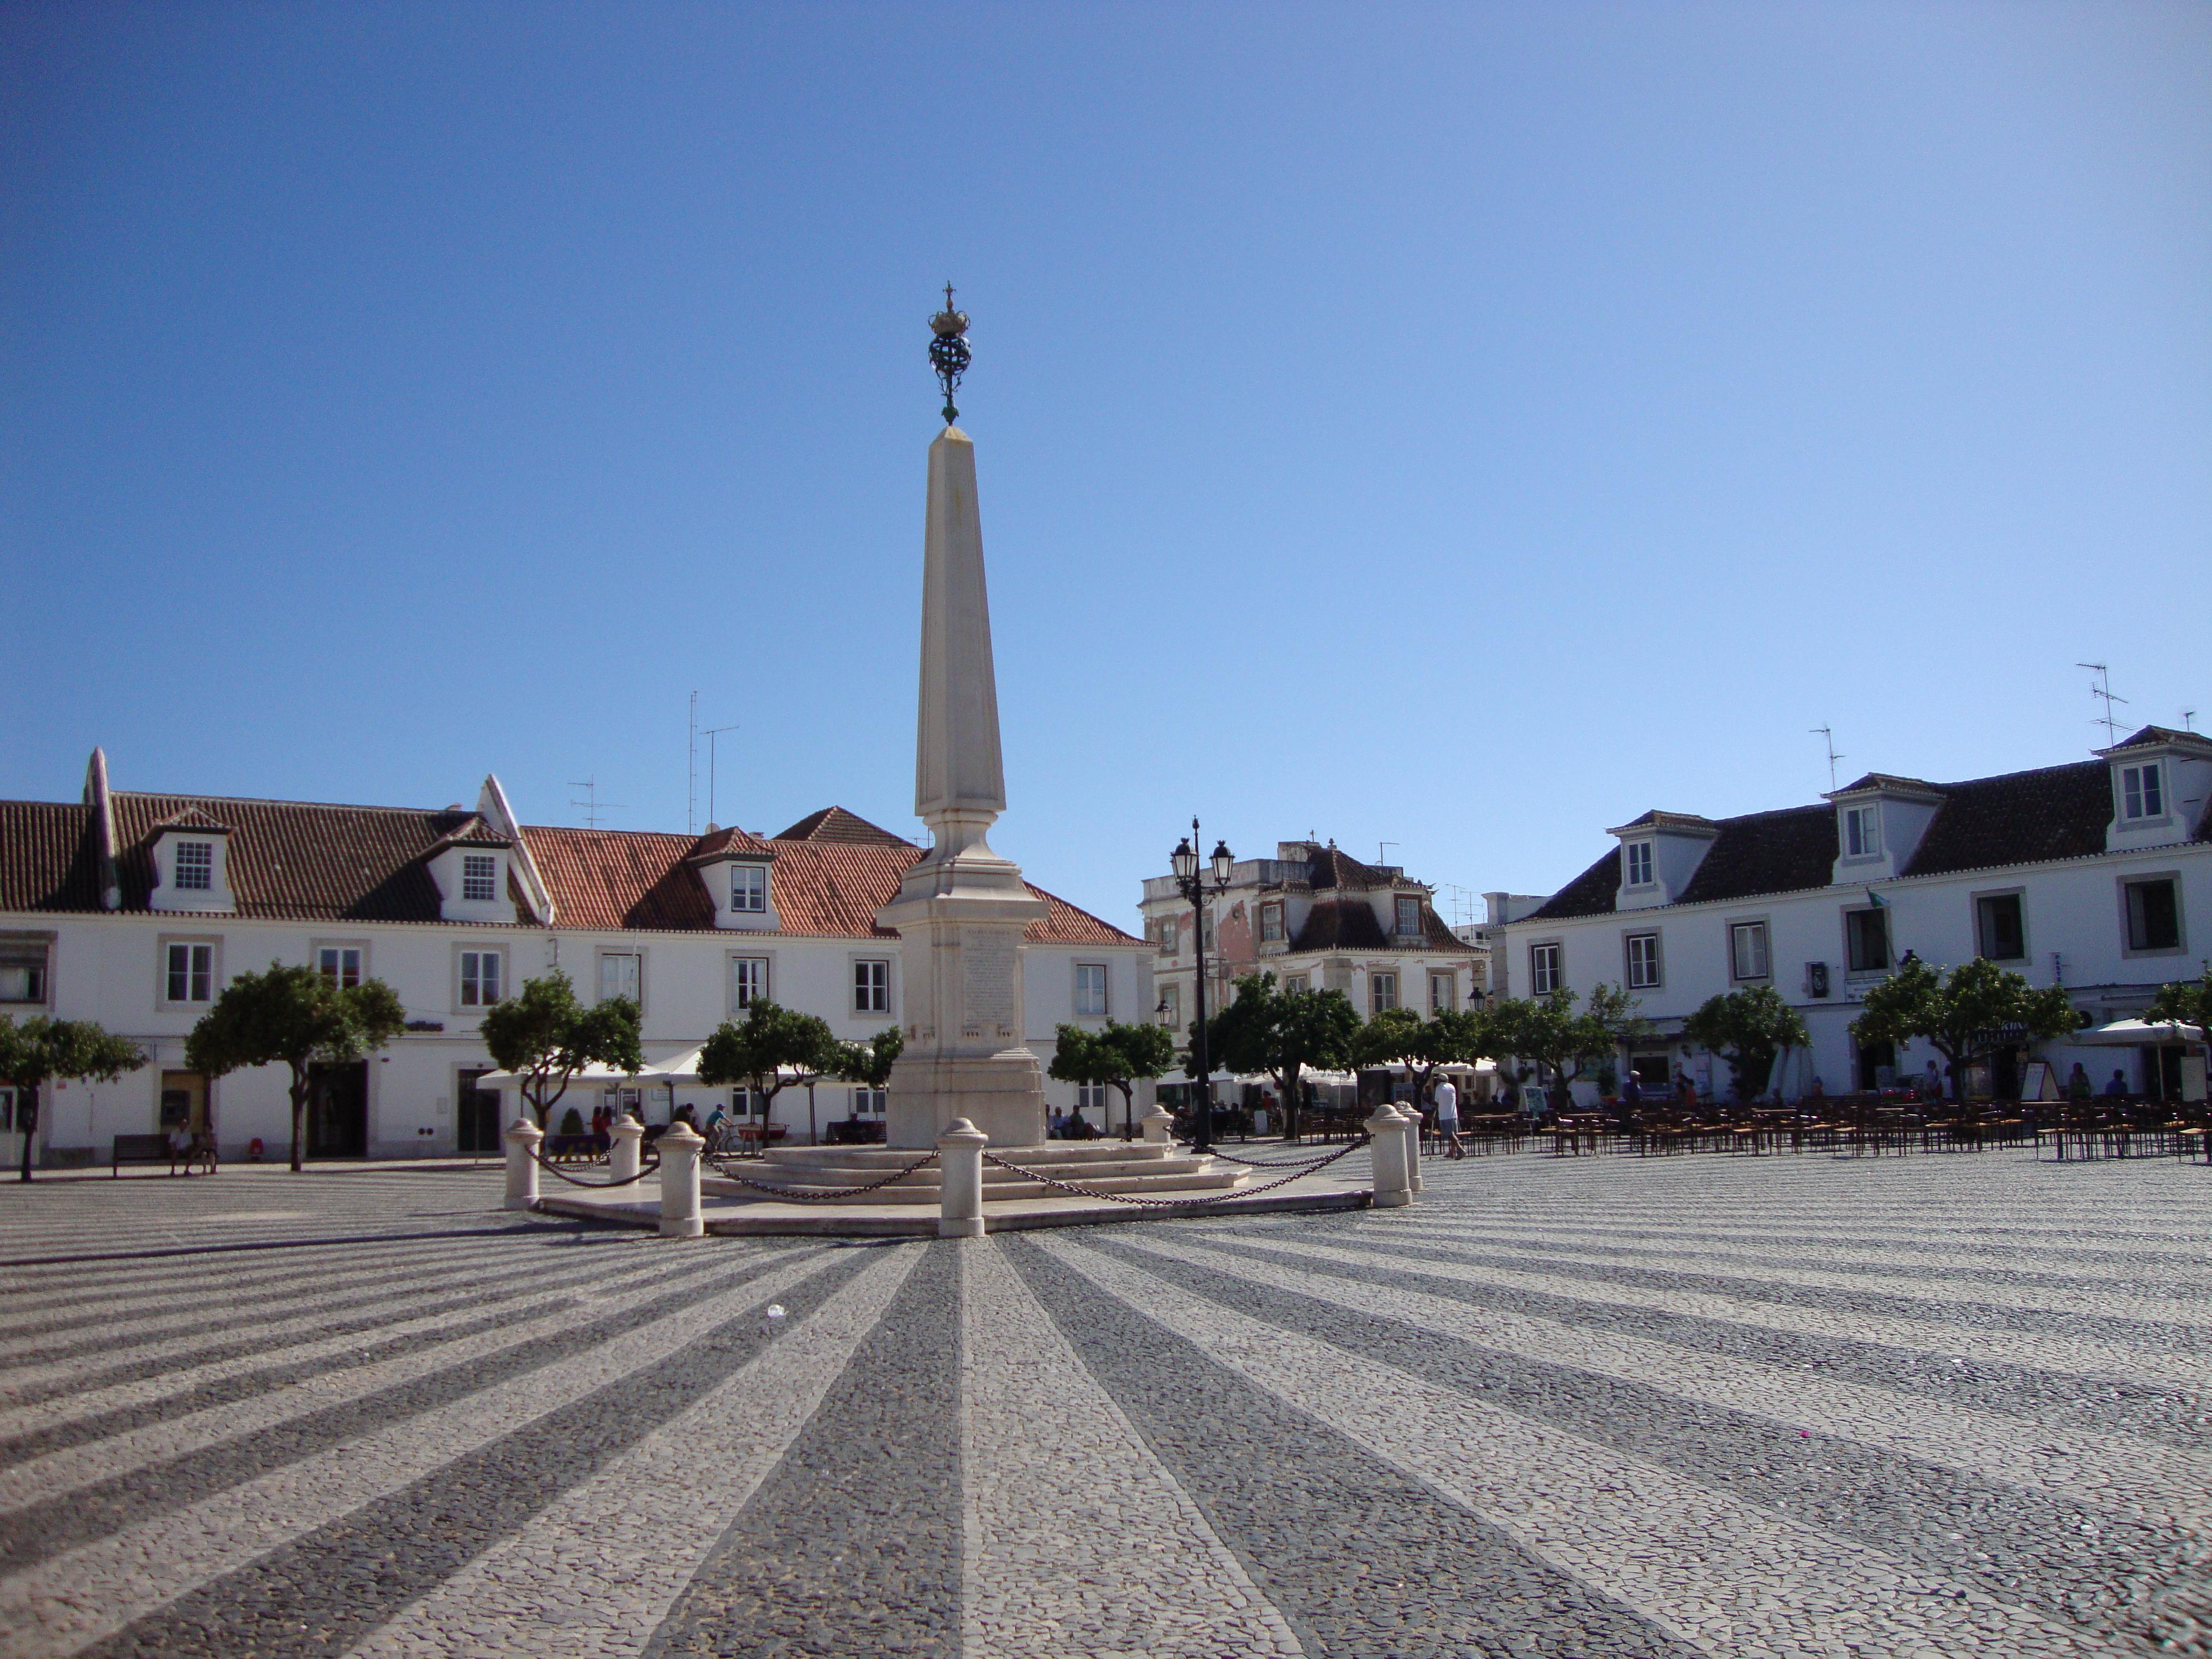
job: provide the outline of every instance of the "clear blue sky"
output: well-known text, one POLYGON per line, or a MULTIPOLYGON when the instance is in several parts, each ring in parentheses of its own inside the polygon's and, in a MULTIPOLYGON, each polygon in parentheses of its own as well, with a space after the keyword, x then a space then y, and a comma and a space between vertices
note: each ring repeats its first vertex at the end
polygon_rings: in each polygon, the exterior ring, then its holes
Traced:
POLYGON ((0 795, 73 799, 95 743, 122 787, 436 806, 499 772, 527 822, 580 822, 569 781, 595 776, 617 827, 684 827, 686 697, 720 726, 720 818, 769 832, 830 801, 908 832, 924 457, 935 428, 924 320, 948 276, 976 320, 963 424, 978 442, 1012 808, 993 839, 1042 883, 1121 922, 1194 809, 1243 853, 1311 830, 1442 884, 1549 891, 1608 845, 1601 831, 1651 805, 1718 815, 1811 800, 1828 782, 1816 726, 1832 724, 1845 766, 1948 779, 2080 758, 2099 738, 2079 659, 2109 661, 2127 720, 2212 726, 2212 9, 2202 5, 1783 5, 1383 7, 43 5, 0 9, 0 600, 7 608, 0 795))

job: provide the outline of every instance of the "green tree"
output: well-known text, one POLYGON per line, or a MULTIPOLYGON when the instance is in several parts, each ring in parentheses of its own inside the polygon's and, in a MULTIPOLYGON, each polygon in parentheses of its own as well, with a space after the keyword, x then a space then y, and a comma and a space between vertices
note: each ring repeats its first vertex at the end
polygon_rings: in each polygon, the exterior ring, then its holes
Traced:
POLYGON ((1094 1086, 1114 1086, 1123 1095, 1125 1107, 1125 1130, 1133 1131, 1133 1087, 1138 1081, 1161 1077, 1175 1062, 1174 1038, 1164 1027, 1149 1024, 1125 1024, 1109 1018, 1103 1028, 1096 1031, 1066 1023, 1056 1026, 1054 1054, 1048 1073, 1056 1080, 1094 1086))
POLYGON ((1361 1024, 1358 1014, 1342 992, 1279 988, 1273 974, 1250 974, 1237 979, 1233 1003, 1207 1023, 1208 1047, 1214 1063, 1231 1072, 1265 1072, 1277 1083, 1284 1109, 1285 1140, 1297 1139, 1304 1071, 1336 1069, 1347 1066, 1361 1024))
POLYGON ((1778 1054, 1784 1048, 1808 1046, 1810 1038, 1803 1020, 1772 987, 1764 985, 1715 995, 1700 1006, 1685 1022, 1682 1035, 1691 1042, 1726 1059, 1737 1097, 1747 1100, 1765 1087, 1778 1054))
POLYGON ((550 1109, 564 1095, 574 1073, 594 1063, 632 1076, 643 1069, 638 1004, 628 998, 611 998, 588 1007, 579 1002, 568 975, 556 967, 544 976, 526 981, 517 994, 495 1005, 483 1016, 481 1029, 486 1047, 496 1066, 520 1078, 520 1091, 540 1130, 545 1127, 550 1109))
POLYGON ((185 1047, 185 1066, 210 1078, 258 1066, 281 1064, 289 1067, 291 1123, 290 1168, 296 1172, 304 1166, 303 1121, 315 1065, 351 1063, 386 1045, 404 1029, 405 1013, 398 997, 387 984, 374 978, 348 988, 311 967, 273 963, 264 973, 243 972, 232 980, 189 1033, 185 1047))
POLYGON ((1485 1015, 1474 1011, 1443 1011, 1425 1019, 1411 1010, 1401 1007, 1380 1012, 1362 1027, 1353 1044, 1353 1062, 1360 1066, 1403 1064, 1412 1082, 1416 1103, 1427 1097, 1437 1071, 1448 1065, 1470 1063, 1491 1052, 1491 1025, 1485 1015))
POLYGON ((1861 1015, 1850 1027, 1858 1042, 1925 1041, 1950 1065, 1962 1100, 1968 1066, 2026 1036, 2038 1041, 2070 1033, 2082 1024, 2063 987, 2032 988, 2023 976, 1978 957, 1944 974, 1911 957, 1893 973, 1865 991, 1861 1015))
POLYGON ((129 1040, 107 1032, 96 1023, 33 1016, 19 1024, 0 1018, 0 1076, 16 1086, 15 1127, 23 1137, 20 1180, 32 1181, 33 1149, 42 1091, 51 1082, 67 1080, 112 1081, 147 1064, 147 1056, 129 1040))
POLYGON ((2142 1017, 2148 1022, 2175 1022, 2197 1026, 2203 1038, 2212 1038, 2212 965, 2207 965, 2200 980, 2172 981, 2161 986, 2142 1017))
POLYGON ((893 1066, 904 1047, 902 1028, 891 1025, 866 1041, 842 1044, 836 1074, 839 1079, 874 1089, 886 1088, 893 1066))
POLYGON ((743 1085, 759 1103, 763 1148, 775 1095, 793 1082, 811 1086, 826 1076, 836 1075, 846 1061, 844 1048, 826 1022, 817 1017, 783 1007, 763 998, 750 1003, 742 1021, 724 1020, 700 1050, 700 1082, 713 1087, 743 1085))
POLYGON ((1571 1108, 1571 1085, 1593 1061, 1611 1059, 1619 1043, 1638 1033, 1646 1024, 1632 1012, 1635 1004, 1616 988, 1601 985, 1594 988, 1589 1008, 1581 1014, 1575 1012, 1576 993, 1565 986, 1539 1000, 1504 999, 1488 1011, 1496 1052, 1518 1056, 1538 1065, 1540 1080, 1549 1078, 1547 1097, 1555 1114, 1571 1108))

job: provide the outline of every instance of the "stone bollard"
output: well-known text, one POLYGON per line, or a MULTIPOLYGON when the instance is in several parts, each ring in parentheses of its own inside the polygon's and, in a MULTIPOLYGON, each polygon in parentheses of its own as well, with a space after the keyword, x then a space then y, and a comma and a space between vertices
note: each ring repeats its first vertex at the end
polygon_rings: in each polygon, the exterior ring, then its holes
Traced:
POLYGON ((506 1210, 527 1212, 534 1209, 539 1199, 539 1176, 537 1154, 544 1135, 525 1112, 505 1131, 506 1169, 506 1210))
POLYGON ((699 1155, 705 1144, 704 1139, 679 1120, 665 1128, 657 1143, 661 1160, 659 1173, 661 1193, 660 1235, 669 1237, 701 1237, 704 1231, 702 1207, 699 1155))
POLYGON ((940 1237, 972 1237, 983 1236, 986 1231, 981 1208, 982 1189, 982 1152, 988 1138, 965 1118, 955 1119, 937 1139, 941 1183, 940 1237))
POLYGON ((1423 1190, 1421 1139, 1421 1118, 1417 1106, 1409 1104, 1397 1109, 1406 1121, 1405 1133, 1407 1148, 1408 1187, 1413 1193, 1418 1194, 1423 1190))
POLYGON ((1157 1104, 1140 1121, 1142 1139, 1148 1143, 1170 1144, 1173 1138, 1173 1115, 1166 1108, 1157 1104))
POLYGON ((618 1115, 610 1133, 610 1176, 615 1182, 634 1181, 639 1175, 641 1163, 641 1147, 645 1131, 642 1124, 626 1112, 618 1115))
POLYGON ((1388 1102, 1379 1104, 1364 1124, 1371 1137, 1370 1153, 1373 1172, 1373 1203, 1376 1207, 1400 1207, 1412 1203, 1404 1121, 1399 1113, 1388 1102))

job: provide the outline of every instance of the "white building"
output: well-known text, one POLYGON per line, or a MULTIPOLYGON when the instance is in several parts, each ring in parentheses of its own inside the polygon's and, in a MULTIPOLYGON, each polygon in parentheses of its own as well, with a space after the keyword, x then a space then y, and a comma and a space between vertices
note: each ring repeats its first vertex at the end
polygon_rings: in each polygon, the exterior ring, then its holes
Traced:
MULTIPOLYGON (((1718 820, 1654 810, 1609 832, 1619 844, 1533 912, 1505 927, 1514 995, 1540 995, 1563 985, 1584 996, 1600 981, 1625 985, 1662 1035, 1625 1058, 1650 1082, 1684 1063, 1709 1086, 1727 1075, 1674 1041, 1684 1018, 1711 996, 1744 986, 1771 985, 1803 1015, 1811 1036, 1813 1068, 1830 1091, 1875 1086, 1887 1073, 1917 1073, 1933 1052, 1858 1046, 1848 1033, 1863 994, 1909 952, 1939 968, 1985 956, 2042 985, 2062 984, 2097 1025, 2139 1013, 2162 982, 2196 976, 2212 939, 2212 739, 2148 726, 2090 761, 1947 785, 1872 773, 1814 805, 1718 820)), ((2182 1055, 2175 1049, 2139 1051, 2057 1042, 2036 1049, 2064 1076, 2079 1059, 2100 1085, 2118 1065, 2135 1091, 2179 1093, 2182 1055)), ((2026 1053, 2002 1054, 1984 1083, 2001 1097, 2011 1091, 2026 1053)))
MULTIPOLYGON (((212 1125, 226 1158, 239 1158, 257 1138, 273 1160, 289 1146, 289 1107, 282 1067, 206 1080, 183 1069, 184 1038, 232 975, 277 962, 313 964, 343 978, 380 977, 397 991, 410 1016, 408 1033, 366 1062, 320 1075, 307 1134, 311 1157, 388 1157, 496 1151, 498 1096, 473 1085, 493 1065, 477 1031, 483 1008, 557 964, 586 1000, 623 994, 639 1000, 649 1063, 690 1050, 757 995, 823 1017, 843 1039, 863 1039, 903 1020, 897 939, 874 921, 920 848, 834 806, 768 838, 726 830, 697 836, 518 825, 495 778, 487 779, 475 809, 415 810, 111 792, 104 757, 94 753, 80 803, 0 802, 0 1015, 88 1018, 138 1042, 151 1063, 113 1084, 57 1085, 39 1115, 40 1154, 48 1162, 105 1161, 113 1135, 152 1133, 173 1121, 212 1125)), ((1035 888, 1050 908, 1028 931, 1022 962, 1030 1047, 1048 1066, 1056 1024, 1143 1018, 1154 1005, 1149 945, 1035 888)), ((881 1097, 830 1082, 816 1090, 817 1122, 882 1112, 881 1097)), ((636 1101, 648 1122, 665 1121, 677 1103, 728 1102, 726 1090, 643 1091, 636 1101)), ((807 1134, 806 1091, 786 1088, 775 1109, 793 1139, 807 1134)), ((587 1117, 599 1097, 572 1091, 567 1100, 587 1117)), ((1074 1103, 1072 1086, 1048 1084, 1053 1103, 1074 1103)), ((14 1127, 12 1090, 0 1079, 0 1106, 14 1127)))
MULTIPOLYGON (((1209 877, 1204 918, 1208 1012, 1216 1013, 1232 995, 1235 978, 1255 971, 1271 972, 1283 983, 1345 993, 1362 1018, 1401 1005, 1425 1014, 1466 1006, 1489 993, 1489 951, 1456 937, 1433 909, 1431 890, 1395 866, 1365 865, 1328 844, 1310 842, 1279 842, 1274 859, 1237 860, 1226 890, 1215 896, 1209 877)), ((1158 952, 1155 971, 1168 1025, 1182 1039, 1194 1011, 1196 952, 1191 933, 1197 912, 1182 896, 1171 875, 1146 879, 1140 904, 1147 935, 1158 952)))

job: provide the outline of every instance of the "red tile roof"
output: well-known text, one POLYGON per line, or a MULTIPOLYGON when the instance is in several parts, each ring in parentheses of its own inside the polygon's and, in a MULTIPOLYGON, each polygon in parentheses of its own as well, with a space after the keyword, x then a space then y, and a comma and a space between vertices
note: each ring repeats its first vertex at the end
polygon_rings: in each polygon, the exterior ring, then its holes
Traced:
MULTIPOLYGON (((714 927, 714 902, 690 859, 726 842, 731 831, 701 840, 642 832, 526 826, 522 833, 554 900, 559 927, 705 929, 714 927)), ((814 937, 894 938, 875 924, 876 913, 896 896, 901 878, 922 849, 846 814, 873 836, 775 837, 760 845, 774 854, 771 896, 780 933, 814 937)), ((1032 885, 1030 890, 1048 902, 1048 915, 1030 927, 1025 938, 1039 943, 1124 945, 1139 943, 1132 936, 1032 885)), ((834 808, 800 822, 818 830, 834 808)))
MULTIPOLYGON (((463 809, 420 810, 117 793, 112 796, 123 910, 146 910, 154 874, 150 845, 161 827, 186 823, 228 827, 228 875, 239 915, 277 918, 437 922, 441 900, 428 862, 444 846, 504 844, 477 813, 463 809)), ((526 828, 522 836, 554 900, 557 927, 704 931, 714 927, 714 906, 695 860, 726 848, 772 854, 771 891, 781 933, 807 936, 882 938, 873 921, 921 849, 834 807, 801 821, 802 836, 765 841, 734 830, 708 836, 543 826, 526 828)), ((0 910, 97 912, 101 908, 93 809, 67 803, 0 801, 0 910)), ((1036 943, 1131 945, 1139 940, 1034 886, 1049 911, 1026 935, 1036 943)))

